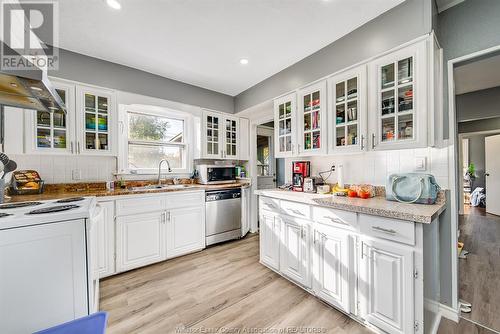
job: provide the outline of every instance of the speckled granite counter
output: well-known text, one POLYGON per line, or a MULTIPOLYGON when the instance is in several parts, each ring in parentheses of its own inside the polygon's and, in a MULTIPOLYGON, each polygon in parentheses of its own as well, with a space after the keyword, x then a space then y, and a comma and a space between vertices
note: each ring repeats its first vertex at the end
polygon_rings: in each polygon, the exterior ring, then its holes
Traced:
POLYGON ((430 223, 444 211, 446 207, 444 199, 444 193, 440 196, 437 203, 432 205, 414 204, 410 204, 388 201, 384 197, 378 196, 368 199, 341 197, 330 195, 310 194, 298 192, 287 191, 275 189, 269 190, 257 190, 254 194, 264 196, 292 201, 313 205, 320 206, 366 214, 398 219, 422 223, 430 223))
MULTIPOLYGON (((86 197, 90 196, 101 197, 108 197, 128 195, 135 195, 161 193, 198 190, 205 191, 233 188, 244 188, 249 186, 249 184, 244 182, 238 182, 229 184, 213 185, 189 184, 189 186, 185 188, 169 189, 142 189, 138 190, 131 187, 125 188, 126 189, 119 188, 109 191, 105 189, 105 186, 98 183, 93 184, 89 183, 79 183, 64 185, 59 188, 53 187, 48 187, 51 189, 42 194, 30 195, 10 195, 11 199, 4 202, 11 202, 37 201, 77 197, 86 197)), ((142 186, 135 183, 134 183, 134 186, 142 186)))

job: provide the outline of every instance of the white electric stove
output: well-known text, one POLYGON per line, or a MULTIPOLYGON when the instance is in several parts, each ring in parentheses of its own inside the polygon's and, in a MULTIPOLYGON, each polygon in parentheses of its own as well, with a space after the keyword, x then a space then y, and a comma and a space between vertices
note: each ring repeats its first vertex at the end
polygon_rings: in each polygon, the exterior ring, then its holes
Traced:
POLYGON ((95 225, 104 218, 102 212, 94 197, 76 197, 70 199, 0 204, 0 333, 30 333, 81 317, 97 311, 98 295, 98 277, 94 268, 96 254, 95 225))

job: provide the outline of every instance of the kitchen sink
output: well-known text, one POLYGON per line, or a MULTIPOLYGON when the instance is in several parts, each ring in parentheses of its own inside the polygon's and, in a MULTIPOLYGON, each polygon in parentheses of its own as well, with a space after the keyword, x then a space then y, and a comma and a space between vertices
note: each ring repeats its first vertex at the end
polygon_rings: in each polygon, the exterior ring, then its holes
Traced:
POLYGON ((162 184, 164 185, 150 185, 138 187, 132 187, 131 190, 134 191, 144 191, 163 190, 167 190, 172 189, 170 190, 184 189, 193 187, 193 185, 188 184, 168 185, 162 184))

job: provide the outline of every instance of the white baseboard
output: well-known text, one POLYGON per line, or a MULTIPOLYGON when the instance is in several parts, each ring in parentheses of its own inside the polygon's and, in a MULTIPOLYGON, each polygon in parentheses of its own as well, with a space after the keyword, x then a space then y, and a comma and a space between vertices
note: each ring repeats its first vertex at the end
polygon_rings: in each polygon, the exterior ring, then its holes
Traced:
POLYGON ((432 326, 429 333, 432 334, 437 334, 439 329, 440 323, 442 316, 441 312, 439 313, 438 313, 433 325, 432 326))
POLYGON ((445 318, 453 321, 458 323, 459 319, 459 311, 448 306, 443 304, 439 304, 439 313, 445 318))

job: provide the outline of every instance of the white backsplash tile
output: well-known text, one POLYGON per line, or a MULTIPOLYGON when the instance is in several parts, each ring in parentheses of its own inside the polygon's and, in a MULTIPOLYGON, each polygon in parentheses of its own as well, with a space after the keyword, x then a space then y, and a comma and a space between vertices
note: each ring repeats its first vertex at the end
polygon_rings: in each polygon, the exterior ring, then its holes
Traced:
MULTIPOLYGON (((311 161, 311 172, 314 177, 321 171, 329 170, 331 165, 344 165, 344 183, 366 183, 385 186, 387 177, 391 174, 396 173, 416 172, 416 157, 426 157, 426 171, 417 171, 423 173, 429 173, 434 175, 439 185, 443 188, 448 188, 448 148, 423 148, 421 149, 414 149, 368 152, 355 154, 335 155, 323 156, 304 158, 286 158, 286 178, 287 182, 291 182, 291 165, 292 161, 311 161)), ((329 184, 337 182, 337 175, 335 171, 328 179, 329 184)))
POLYGON ((14 155, 10 154, 9 158, 17 162, 18 170, 25 169, 33 169, 38 171, 46 183, 71 183, 89 181, 104 181, 113 180, 113 175, 116 171, 116 157, 86 156, 74 156, 52 155, 14 155), (73 170, 80 170, 81 176, 81 180, 73 180, 73 170))

